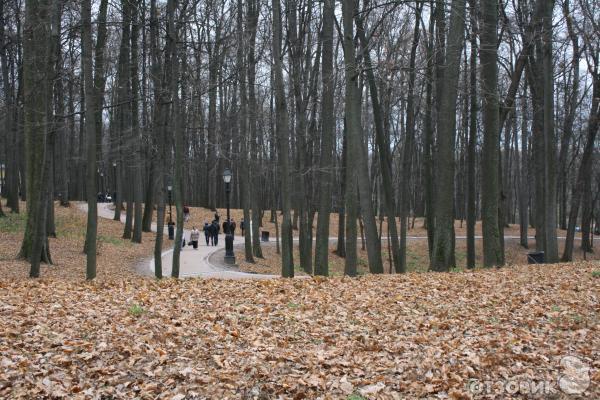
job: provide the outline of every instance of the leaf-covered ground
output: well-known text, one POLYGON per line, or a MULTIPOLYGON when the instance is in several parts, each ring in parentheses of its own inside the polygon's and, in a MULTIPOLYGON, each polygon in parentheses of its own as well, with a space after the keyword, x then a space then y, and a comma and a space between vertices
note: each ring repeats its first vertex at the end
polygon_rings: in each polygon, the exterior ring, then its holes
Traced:
POLYGON ((28 398, 52 396, 70 398, 142 398, 146 399, 219 398, 471 398, 505 398, 526 396, 509 386, 475 395, 469 388, 469 381, 547 383, 541 397, 567 398, 556 381, 567 372, 559 363, 564 356, 576 356, 586 366, 587 390, 579 398, 600 398, 600 334, 599 330, 600 290, 599 264, 579 264, 511 268, 499 270, 441 274, 413 273, 402 276, 367 276, 354 279, 344 278, 247 281, 187 280, 157 282, 149 278, 108 279, 93 283, 49 279, 31 280, 0 279, 0 398, 28 398))
MULTIPOLYGON (((85 279, 86 255, 82 252, 85 241, 87 214, 80 210, 76 203, 72 202, 69 208, 62 207, 55 203, 56 238, 49 238, 50 250, 54 264, 50 266, 45 264, 41 264, 41 276, 58 280, 81 281, 85 279)), ((153 257, 155 233, 143 233, 143 240, 141 244, 135 244, 128 240, 122 238, 124 226, 121 222, 102 218, 98 218, 97 271, 98 280, 136 277, 140 274, 136 270, 141 260, 153 257)), ((7 218, 0 218, 0 279, 28 279, 30 266, 28 261, 15 259, 21 246, 26 218, 25 213, 25 203, 21 203, 21 214, 12 214, 5 208, 7 218)), ((173 244, 166 239, 162 244, 165 249, 173 244)))
POLYGON ((12 215, 0 221, 0 399, 67 398, 113 398, 171 399, 196 398, 326 398, 339 399, 388 398, 496 398, 530 397, 527 390, 535 389, 537 398, 600 398, 600 265, 597 261, 547 266, 520 266, 497 270, 442 274, 412 273, 402 276, 363 276, 359 278, 304 279, 263 281, 167 280, 159 281, 136 274, 135 263, 152 254, 154 234, 145 234, 141 246, 122 239, 122 223, 99 219, 98 279, 93 283, 84 282, 85 260, 82 250, 86 217, 75 205, 67 209, 56 206, 58 239, 50 239, 55 266, 43 266, 41 280, 28 280, 28 263, 14 259, 22 237, 23 216, 12 215), (587 388, 578 396, 568 397, 558 380, 587 388), (579 368, 564 362, 566 357, 577 357, 579 368))

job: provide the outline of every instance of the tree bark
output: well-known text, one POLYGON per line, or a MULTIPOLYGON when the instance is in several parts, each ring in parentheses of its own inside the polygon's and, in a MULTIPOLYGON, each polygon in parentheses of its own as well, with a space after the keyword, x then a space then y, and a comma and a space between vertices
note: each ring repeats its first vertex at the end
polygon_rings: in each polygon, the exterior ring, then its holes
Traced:
MULTIPOLYGON (((377 148, 378 150, 384 196, 384 206, 390 232, 392 253, 395 271, 399 273, 406 272, 406 231, 399 241, 396 220, 396 202, 394 196, 392 178, 392 157, 390 153, 389 134, 384 130, 383 115, 380 104, 378 90, 367 42, 363 20, 358 11, 355 15, 358 36, 360 40, 362 55, 365 61, 367 77, 372 104, 377 148)), ((416 43, 418 43, 418 22, 415 22, 415 37, 411 51, 411 62, 410 67, 414 73, 416 49, 416 43)), ((414 92, 414 82, 409 82, 409 103, 414 104, 412 93, 414 92)), ((402 209, 404 199, 403 195, 407 190, 403 181, 404 190, 400 190, 401 199, 400 204, 402 209)), ((417 5, 417 12, 416 21, 419 20, 422 6, 417 5)), ((414 137, 414 115, 412 115, 412 133, 414 137)), ((403 162, 403 173, 406 166, 403 162)), ((407 131, 407 137, 411 134, 407 131)))
POLYGON ((93 76, 92 45, 91 10, 91 0, 83 0, 81 9, 82 15, 82 59, 86 97, 86 107, 85 124, 87 152, 87 176, 86 180, 88 212, 86 239, 86 252, 87 256, 86 279, 91 280, 96 277, 96 256, 97 222, 96 163, 96 127, 95 122, 96 102, 93 76))
MULTIPOLYGON (((578 217, 579 208, 582 202, 588 199, 585 199, 586 185, 590 185, 591 173, 591 167, 593 158, 594 146, 600 123, 600 75, 596 68, 593 78, 593 87, 592 104, 589 116, 587 130, 587 138, 578 173, 577 180, 572 192, 572 198, 564 251, 562 257, 562 262, 567 262, 572 260, 573 246, 576 225, 578 217)), ((582 231, 586 219, 582 218, 582 231)), ((583 250, 590 251, 589 247, 583 250)))
POLYGON ((277 132, 281 182, 282 211, 283 215, 282 229, 282 277, 294 277, 294 272, 292 245, 292 230, 290 208, 291 210, 291 190, 289 180, 289 124, 283 79, 281 47, 282 39, 281 8, 280 0, 274 0, 273 5, 273 44, 272 55, 274 63, 274 77, 276 104, 277 132))
POLYGON ((463 44, 465 7, 465 0, 452 0, 449 35, 442 82, 442 98, 438 99, 440 103, 437 122, 438 142, 436 173, 437 184, 435 208, 435 228, 431 269, 435 271, 447 271, 455 265, 455 244, 453 204, 454 186, 454 134, 456 122, 456 113, 457 91, 461 53, 463 44))
POLYGON ((477 185, 475 172, 476 160, 477 124, 478 103, 477 99, 477 33, 476 26, 477 22, 476 3, 474 0, 470 0, 470 21, 471 25, 470 40, 470 79, 469 84, 470 88, 469 135, 467 149, 467 214, 466 218, 467 230, 467 268, 471 269, 475 268, 476 260, 475 245, 476 205, 477 185))
POLYGON ((483 97, 483 142, 482 165, 482 216, 483 249, 484 263, 485 267, 499 266, 503 265, 503 256, 500 235, 498 211, 500 207, 499 198, 500 193, 499 174, 500 137, 499 122, 497 49, 497 22, 498 8, 496 0, 482 0, 482 24, 480 56, 481 60, 481 81, 483 97))
POLYGON ((142 139, 140 130, 139 111, 139 106, 140 86, 138 70, 139 56, 139 47, 138 43, 139 37, 140 0, 132 0, 131 15, 132 22, 131 29, 131 74, 132 94, 131 98, 132 126, 132 136, 134 149, 133 154, 134 161, 133 170, 133 199, 135 203, 132 242, 137 243, 141 243, 142 239, 142 203, 143 199, 142 158, 142 139))
POLYGON ((50 260, 49 246, 46 237, 46 213, 47 191, 45 170, 47 153, 46 149, 49 123, 51 117, 48 112, 52 100, 50 84, 48 75, 50 54, 49 29, 49 19, 50 5, 47 0, 41 1, 28 0, 25 4, 26 17, 23 33, 23 82, 24 86, 23 97, 26 168, 27 218, 24 236, 19 254, 19 258, 31 261, 30 277, 39 277, 39 262, 50 260))

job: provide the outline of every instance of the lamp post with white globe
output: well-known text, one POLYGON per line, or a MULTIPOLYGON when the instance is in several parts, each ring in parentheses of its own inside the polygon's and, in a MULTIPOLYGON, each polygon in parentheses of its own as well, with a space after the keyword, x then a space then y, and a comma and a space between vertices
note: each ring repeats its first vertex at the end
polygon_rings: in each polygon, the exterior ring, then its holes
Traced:
POLYGON ((226 168, 223 172, 223 180, 225 184, 226 194, 227 219, 225 225, 226 229, 225 236, 225 253, 224 260, 226 264, 235 264, 235 257, 233 249, 233 235, 231 231, 230 225, 231 221, 230 214, 230 198, 231 186, 232 174, 229 168, 226 168))

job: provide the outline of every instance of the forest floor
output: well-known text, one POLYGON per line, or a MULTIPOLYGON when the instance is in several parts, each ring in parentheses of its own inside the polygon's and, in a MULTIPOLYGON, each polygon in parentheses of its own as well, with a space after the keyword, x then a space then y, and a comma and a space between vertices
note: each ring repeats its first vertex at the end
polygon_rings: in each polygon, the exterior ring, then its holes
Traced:
POLYGON ((22 234, 22 215, 0 220, 0 398, 128 398, 181 400, 185 398, 310 398, 339 399, 450 398, 455 399, 528 397, 533 390, 536 398, 600 398, 600 263, 593 261, 460 272, 326 278, 227 281, 212 279, 158 280, 136 274, 136 261, 152 254, 154 234, 145 234, 141 246, 122 239, 122 223, 99 219, 100 243, 97 281, 85 282, 85 258, 82 251, 86 215, 74 206, 68 209, 57 207, 57 239, 50 239, 55 266, 43 267, 41 279, 28 279, 28 264, 14 260, 22 234))
MULTIPOLYGON (((264 274, 281 274, 281 255, 277 254, 274 239, 266 244, 262 243, 263 258, 255 258, 253 263, 245 262, 243 256, 243 247, 236 248, 240 269, 240 271, 264 274)), ((426 236, 422 238, 409 238, 407 242, 407 270, 411 272, 427 272, 429 265, 428 245, 426 236)), ((527 263, 527 253, 535 250, 535 239, 530 239, 529 244, 530 248, 526 249, 520 246, 519 239, 507 238, 505 242, 506 265, 518 265, 527 263)), ((345 259, 336 254, 337 240, 329 240, 329 270, 331 276, 343 276, 345 259)), ((458 270, 466 269, 467 244, 465 238, 457 238, 455 251, 456 257, 456 266, 458 270)), ((357 270, 360 275, 369 273, 367 252, 361 248, 360 242, 358 248, 358 261, 357 270)), ((392 267, 392 262, 388 248, 388 241, 384 237, 382 255, 385 273, 389 273, 392 267)), ((307 274, 300 268, 300 262, 298 242, 294 241, 294 257, 295 273, 299 275, 307 274)), ((475 242, 476 252, 476 267, 483 267, 482 240, 478 238, 475 242)), ((579 245, 580 241, 576 240, 573 256, 575 261, 584 261, 584 254, 579 245)), ((600 261, 600 249, 592 253, 585 253, 585 260, 592 261, 600 261)), ((561 254, 564 247, 564 240, 558 238, 559 254, 561 254)), ((600 236, 595 236, 596 243, 600 243, 600 236)), ((313 259, 314 257, 314 243, 313 245, 313 259)))

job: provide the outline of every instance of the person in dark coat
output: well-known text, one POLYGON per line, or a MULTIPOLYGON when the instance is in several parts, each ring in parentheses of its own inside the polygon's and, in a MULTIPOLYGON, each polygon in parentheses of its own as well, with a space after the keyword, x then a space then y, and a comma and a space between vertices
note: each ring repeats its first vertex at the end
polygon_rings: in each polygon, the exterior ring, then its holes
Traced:
POLYGON ((209 226, 210 235, 211 245, 214 246, 216 245, 215 240, 215 236, 217 236, 217 226, 219 225, 215 226, 214 220, 209 226))
POLYGON ((240 223, 241 235, 244 236, 245 226, 245 222, 243 218, 242 218, 240 223))
POLYGON ((207 221, 204 224, 203 231, 205 235, 206 244, 208 247, 211 236, 210 227, 207 221))
POLYGON ((218 225, 220 221, 220 215, 218 211, 216 211, 214 217, 215 220, 218 225))
POLYGON ((230 229, 230 233, 233 235, 235 235, 236 224, 233 218, 232 217, 229 228, 230 229))
POLYGON ((212 224, 213 230, 213 235, 212 240, 213 238, 213 245, 216 246, 218 245, 218 237, 220 229, 220 227, 218 221, 214 220, 212 224))
POLYGON ((228 233, 228 228, 229 222, 227 220, 222 223, 222 225, 223 233, 226 234, 228 233))

